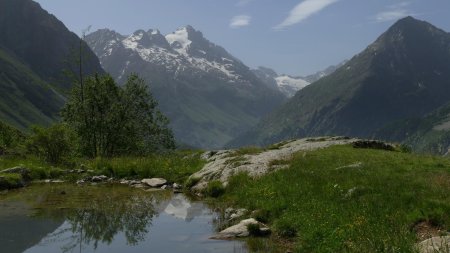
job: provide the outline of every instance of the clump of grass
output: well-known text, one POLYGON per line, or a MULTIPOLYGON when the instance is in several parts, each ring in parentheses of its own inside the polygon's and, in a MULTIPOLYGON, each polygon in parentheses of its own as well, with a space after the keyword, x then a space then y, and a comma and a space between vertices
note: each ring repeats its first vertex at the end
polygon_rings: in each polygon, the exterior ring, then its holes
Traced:
POLYGON ((258 221, 264 223, 265 223, 269 222, 270 218, 270 212, 266 210, 260 209, 259 210, 255 210, 252 214, 252 217, 258 221))
POLYGON ((228 155, 228 157, 240 157, 246 155, 253 155, 258 154, 265 151, 263 148, 254 146, 249 146, 247 147, 243 147, 235 150, 235 151, 228 155))
POLYGON ((173 153, 149 155, 145 157, 124 157, 108 159, 99 159, 93 160, 87 163, 86 166, 94 170, 96 174, 104 174, 108 176, 119 178, 142 178, 161 177, 173 182, 185 182, 188 177, 202 168, 205 162, 200 159, 200 153, 178 152, 173 152, 173 153))
POLYGON ((194 177, 189 177, 185 182, 184 186, 188 189, 189 189, 197 184, 200 180, 200 178, 194 177))
POLYGON ((348 146, 335 146, 320 150, 309 152, 307 157, 303 157, 301 153, 296 154, 290 162, 290 169, 280 170, 255 180, 244 174, 237 174, 230 180, 225 193, 221 198, 234 206, 238 206, 252 210, 266 210, 270 215, 265 216, 276 234, 283 237, 294 238, 297 252, 415 252, 414 246, 418 237, 410 227, 418 221, 426 220, 448 232, 450 228, 450 161, 446 158, 370 149, 354 149, 348 146), (363 168, 357 170, 351 169, 336 170, 335 168, 353 164, 361 160, 365 161, 363 168), (351 189, 355 189, 353 194, 347 194, 351 189))
POLYGON ((215 180, 209 182, 204 192, 205 195, 213 198, 217 198, 224 194, 225 192, 225 188, 221 182, 217 180, 215 180))

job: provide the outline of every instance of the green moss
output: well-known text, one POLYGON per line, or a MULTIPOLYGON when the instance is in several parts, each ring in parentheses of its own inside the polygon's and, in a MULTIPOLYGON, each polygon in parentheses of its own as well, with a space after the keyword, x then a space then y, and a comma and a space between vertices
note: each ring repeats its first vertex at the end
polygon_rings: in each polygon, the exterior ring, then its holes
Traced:
POLYGON ((6 189, 10 189, 17 188, 21 186, 22 186, 22 176, 19 174, 6 174, 0 173, 0 190, 6 189))

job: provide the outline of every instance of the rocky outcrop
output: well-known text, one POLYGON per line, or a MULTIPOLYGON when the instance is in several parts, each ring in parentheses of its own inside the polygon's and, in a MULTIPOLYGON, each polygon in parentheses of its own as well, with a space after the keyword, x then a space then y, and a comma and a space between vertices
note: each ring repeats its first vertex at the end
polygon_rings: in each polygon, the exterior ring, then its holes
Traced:
POLYGON ((27 184, 31 179, 30 175, 30 170, 26 168, 20 166, 12 168, 6 169, 0 171, 0 190, 5 190, 19 188, 26 186, 27 184))
POLYGON ((21 175, 23 180, 27 181, 31 179, 30 174, 30 170, 27 168, 21 166, 17 166, 12 168, 6 169, 0 171, 0 174, 19 174, 21 175))
POLYGON ((419 253, 446 253, 450 252, 450 236, 442 236, 440 237, 433 237, 429 239, 423 241, 418 244, 417 247, 419 251, 419 253))
POLYGON ((201 170, 190 177, 193 181, 198 181, 191 189, 194 191, 201 191, 206 188, 208 182, 215 180, 220 180, 226 186, 231 176, 240 173, 246 173, 252 177, 258 177, 279 169, 286 168, 288 165, 283 165, 283 161, 289 160, 295 153, 303 151, 310 151, 328 147, 335 145, 342 145, 351 144, 359 140, 346 137, 322 137, 320 138, 311 138, 279 143, 272 146, 259 152, 254 152, 251 154, 246 154, 240 155, 238 150, 232 150, 210 151, 203 154, 202 158, 208 162, 201 170))

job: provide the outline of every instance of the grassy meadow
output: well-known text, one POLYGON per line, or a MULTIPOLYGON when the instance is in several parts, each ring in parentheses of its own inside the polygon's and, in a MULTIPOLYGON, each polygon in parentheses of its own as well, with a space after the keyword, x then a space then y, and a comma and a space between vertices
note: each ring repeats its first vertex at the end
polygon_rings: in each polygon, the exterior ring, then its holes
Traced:
POLYGON ((291 161, 289 169, 278 171, 254 180, 243 174, 234 176, 219 200, 232 206, 244 207, 250 210, 257 210, 252 216, 263 222, 270 224, 274 231, 272 239, 283 242, 297 252, 414 252, 414 245, 422 236, 443 234, 450 229, 450 161, 446 158, 367 149, 355 149, 350 146, 336 146, 331 148, 305 153, 298 153, 291 161))

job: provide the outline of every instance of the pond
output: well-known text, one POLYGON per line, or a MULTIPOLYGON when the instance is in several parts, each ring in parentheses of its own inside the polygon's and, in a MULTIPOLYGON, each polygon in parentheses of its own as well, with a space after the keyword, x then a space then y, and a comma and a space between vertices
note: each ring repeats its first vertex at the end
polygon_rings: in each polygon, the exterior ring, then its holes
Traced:
POLYGON ((174 194, 168 191, 152 191, 148 192, 123 186, 86 186, 82 187, 64 184, 37 184, 26 188, 0 195, 0 242, 1 252, 15 253, 88 252, 106 252, 110 253, 119 252, 182 252, 186 253, 211 252, 247 252, 244 242, 238 241, 223 241, 208 239, 215 233, 215 225, 218 215, 202 202, 190 200, 182 194, 174 194))

